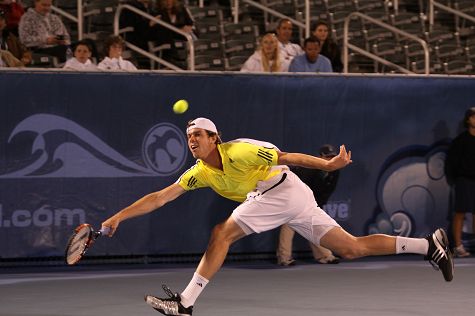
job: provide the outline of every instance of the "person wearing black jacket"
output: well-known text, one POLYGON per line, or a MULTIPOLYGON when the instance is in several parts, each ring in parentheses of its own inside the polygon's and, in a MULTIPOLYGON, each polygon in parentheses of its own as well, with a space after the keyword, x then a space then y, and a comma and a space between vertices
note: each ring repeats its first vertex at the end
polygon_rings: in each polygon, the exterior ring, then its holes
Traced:
POLYGON ((327 23, 320 21, 315 26, 313 29, 313 35, 319 39, 321 44, 320 54, 326 57, 330 60, 332 66, 333 72, 343 72, 343 64, 341 58, 341 50, 337 43, 332 39, 331 34, 329 34, 329 28, 327 23))
MULTIPOLYGON (((178 2, 178 0, 159 0, 157 4, 157 18, 179 29, 184 32, 190 34, 194 38, 193 28, 194 22, 191 14, 185 5, 178 2)), ((171 48, 164 51, 162 57, 166 60, 172 62, 181 62, 185 61, 186 57, 179 54, 175 42, 183 41, 187 40, 184 36, 165 27, 157 24, 152 27, 154 28, 152 36, 158 45, 169 44, 171 48)))
POLYGON ((472 213, 472 224, 475 228, 475 147, 475 106, 467 110, 465 114, 463 123, 466 130, 456 137, 452 142, 449 148, 446 161, 446 173, 449 183, 453 185, 455 194, 454 203, 455 214, 452 223, 453 236, 455 247, 454 252, 455 256, 462 257, 470 256, 470 254, 464 247, 461 240, 463 223, 465 218, 465 213, 472 213))
MULTIPOLYGON (((135 45, 144 50, 148 51, 148 41, 152 40, 152 24, 150 20, 129 10, 124 10, 121 16, 120 20, 120 24, 121 28, 129 27, 133 27, 134 30, 126 33, 126 41, 131 43, 135 45)), ((130 5, 140 10, 153 16, 157 14, 151 5, 149 0, 130 0, 125 3, 130 5)))

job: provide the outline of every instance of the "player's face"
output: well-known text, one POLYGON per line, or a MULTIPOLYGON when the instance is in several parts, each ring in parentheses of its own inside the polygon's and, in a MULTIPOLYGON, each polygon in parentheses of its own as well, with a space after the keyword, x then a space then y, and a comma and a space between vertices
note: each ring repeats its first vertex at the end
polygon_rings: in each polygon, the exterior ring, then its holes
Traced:
POLYGON ((196 128, 190 130, 187 135, 189 148, 194 158, 199 159, 204 159, 209 156, 209 155, 216 147, 216 137, 210 137, 204 129, 196 128))

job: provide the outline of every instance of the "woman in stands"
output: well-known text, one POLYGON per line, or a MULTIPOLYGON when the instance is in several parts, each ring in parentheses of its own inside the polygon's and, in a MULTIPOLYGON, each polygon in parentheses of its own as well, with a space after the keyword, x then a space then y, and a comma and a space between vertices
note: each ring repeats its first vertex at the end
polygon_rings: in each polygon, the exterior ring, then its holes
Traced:
POLYGON ((289 63, 280 55, 280 51, 278 47, 278 41, 276 36, 272 33, 267 33, 261 39, 259 47, 254 54, 249 57, 249 58, 244 64, 241 69, 242 72, 288 72, 289 63))
MULTIPOLYGON (((192 36, 193 40, 197 37, 193 35, 193 27, 194 23, 191 15, 187 8, 176 0, 159 0, 157 4, 158 9, 156 17, 169 24, 192 36)), ((178 62, 182 62, 186 60, 186 55, 180 55, 174 42, 186 41, 186 38, 180 34, 170 29, 160 25, 151 23, 153 28, 151 39, 154 39, 157 45, 168 44, 170 45, 170 49, 164 51, 162 57, 164 59, 173 63, 178 62)))
POLYGON ((320 54, 328 58, 332 64, 332 68, 334 72, 342 72, 343 68, 343 64, 341 60, 341 51, 339 47, 332 39, 329 35, 329 29, 328 25, 324 22, 318 22, 314 28, 313 35, 317 37, 320 41, 321 45, 321 49, 320 54))
MULTIPOLYGON (((186 7, 175 0, 160 0, 158 3, 158 17, 164 21, 172 25, 186 33, 192 34, 193 28, 193 20, 190 13, 186 7)), ((168 29, 161 31, 169 32, 171 37, 175 39, 184 39, 182 36, 168 29)))
MULTIPOLYGON (((32 56, 30 51, 22 44, 18 38, 13 32, 8 29, 8 20, 7 15, 4 11, 0 9, 0 50, 8 51, 12 54, 14 58, 18 60, 23 64, 20 66, 25 66, 30 64, 32 60, 32 56)), ((5 56, 9 55, 4 53, 3 55, 5 56)))

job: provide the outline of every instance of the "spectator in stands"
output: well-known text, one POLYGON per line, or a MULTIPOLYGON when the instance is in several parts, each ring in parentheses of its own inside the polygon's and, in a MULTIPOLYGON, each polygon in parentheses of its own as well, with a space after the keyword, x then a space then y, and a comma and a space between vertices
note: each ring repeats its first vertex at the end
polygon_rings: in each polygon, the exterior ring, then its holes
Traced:
POLYGON ((11 32, 16 36, 18 36, 18 28, 21 17, 24 13, 24 7, 20 0, 0 0, 0 10, 4 12, 6 17, 7 23, 6 29, 11 32))
MULTIPOLYGON (((120 18, 120 24, 121 28, 129 27, 133 27, 134 30, 126 33, 125 38, 127 41, 135 45, 144 50, 148 51, 148 41, 151 40, 151 28, 153 24, 150 20, 129 10, 124 10, 120 18)), ((153 16, 155 17, 156 13, 150 3, 150 0, 130 0, 125 3, 153 16)))
MULTIPOLYGON (((193 32, 194 21, 193 20, 190 12, 186 7, 175 0, 158 0, 158 6, 157 15, 156 17, 169 24, 192 36, 193 39, 197 39, 193 32)), ((155 40, 157 45, 168 44, 172 47, 168 50, 165 50, 162 56, 164 59, 172 62, 177 61, 182 61, 182 58, 178 54, 175 45, 175 41, 183 41, 187 39, 178 33, 158 24, 152 23, 153 29, 151 39, 155 40)))
POLYGON ((97 70, 97 66, 91 61, 92 51, 88 41, 80 41, 75 44, 74 50, 74 57, 66 61, 66 63, 63 68, 65 69, 81 71, 93 71, 97 70))
POLYGON ((321 48, 320 54, 328 58, 330 61, 334 72, 343 72, 343 64, 341 60, 341 51, 338 45, 333 41, 331 36, 329 36, 329 28, 327 23, 323 22, 318 22, 314 28, 313 35, 319 39, 321 48))
POLYGON ((20 41, 34 53, 46 54, 57 57, 60 62, 64 62, 66 59, 66 53, 69 48, 70 42, 70 36, 63 23, 58 16, 51 13, 52 0, 34 0, 34 7, 27 10, 20 20, 19 29, 20 41))
POLYGON ((246 62, 243 65, 241 69, 242 72, 288 72, 288 61, 282 58, 280 54, 281 52, 278 47, 278 41, 276 36, 272 33, 267 33, 261 38, 259 47, 254 54, 250 56, 246 62))
MULTIPOLYGON (((159 18, 163 21, 172 25, 186 33, 193 34, 193 28, 194 22, 191 15, 189 11, 186 7, 175 0, 159 0, 158 5, 157 18, 159 18)), ((161 39, 161 38, 169 40, 172 39, 185 39, 180 35, 170 30, 159 27, 159 33, 156 38, 161 39)))
POLYGON ((466 213, 472 213, 472 225, 475 230, 475 106, 467 110, 464 117, 463 124, 466 129, 453 140, 448 150, 445 167, 447 178, 450 184, 454 186, 454 208, 455 214, 452 221, 452 228, 455 247, 454 251, 454 255, 458 257, 467 257, 471 255, 464 247, 462 243, 462 234, 463 224, 466 213))
MULTIPOLYGON (((291 169, 313 192, 315 199, 320 207, 324 206, 335 189, 339 178, 339 171, 328 172, 315 169, 310 169, 299 167, 291 167, 291 169)), ((295 261, 292 256, 292 243, 295 231, 291 229, 289 225, 285 224, 281 227, 279 238, 279 242, 277 252, 277 264, 285 266, 295 265, 295 261)), ((323 264, 335 264, 339 263, 339 259, 333 255, 332 251, 321 246, 310 243, 313 256, 316 262, 323 264)), ((338 154, 334 146, 326 144, 319 149, 319 157, 329 161, 338 154)))
POLYGON ((19 40, 11 31, 7 29, 7 24, 8 24, 5 12, 0 9, 0 49, 5 51, 9 51, 16 59, 20 60, 23 65, 27 65, 31 63, 32 59, 31 53, 19 40))
POLYGON ((279 48, 281 52, 282 57, 290 63, 294 57, 303 54, 303 51, 300 45, 290 42, 292 37, 293 27, 292 22, 288 19, 281 19, 279 22, 276 30, 277 38, 279 42, 279 48))
POLYGON ((0 67, 22 67, 24 66, 22 62, 16 58, 15 58, 11 52, 4 50, 0 50, 0 67))
POLYGON ((333 72, 330 60, 326 57, 319 54, 320 50, 320 42, 318 38, 312 36, 304 40, 304 48, 305 54, 295 57, 292 61, 289 67, 289 72, 333 72))
POLYGON ((129 61, 123 59, 122 55, 124 47, 124 43, 123 39, 119 36, 112 35, 106 40, 105 45, 105 50, 106 56, 98 65, 98 69, 103 70, 114 70, 133 71, 137 70, 134 64, 129 61))

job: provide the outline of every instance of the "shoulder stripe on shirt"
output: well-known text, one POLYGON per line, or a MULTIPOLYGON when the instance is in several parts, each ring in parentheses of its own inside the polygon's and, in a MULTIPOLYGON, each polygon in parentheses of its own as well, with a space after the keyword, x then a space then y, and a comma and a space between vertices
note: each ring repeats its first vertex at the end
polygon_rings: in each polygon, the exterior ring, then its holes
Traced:
POLYGON ((196 166, 196 164, 194 165, 189 168, 183 173, 181 174, 177 181, 177 182, 181 181, 182 177, 189 171, 195 168, 196 166))
POLYGON ((257 157, 258 156, 262 158, 270 163, 272 162, 273 155, 261 149, 258 149, 257 157))
POLYGON ((191 176, 189 180, 188 181, 187 186, 191 188, 196 184, 197 180, 194 176, 191 176))
POLYGON ((274 155, 270 153, 261 149, 258 149, 258 155, 259 153, 269 158, 272 158, 273 156, 274 155))

